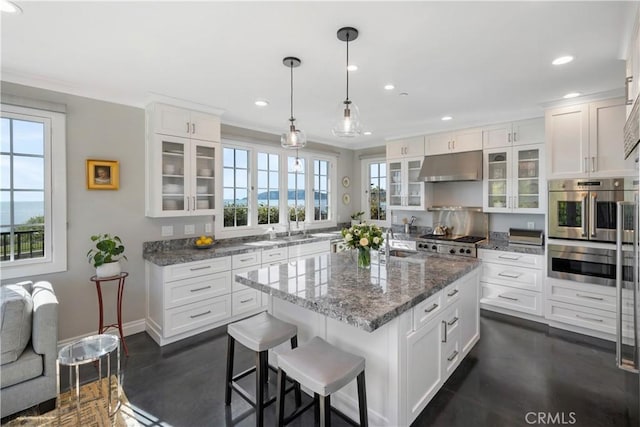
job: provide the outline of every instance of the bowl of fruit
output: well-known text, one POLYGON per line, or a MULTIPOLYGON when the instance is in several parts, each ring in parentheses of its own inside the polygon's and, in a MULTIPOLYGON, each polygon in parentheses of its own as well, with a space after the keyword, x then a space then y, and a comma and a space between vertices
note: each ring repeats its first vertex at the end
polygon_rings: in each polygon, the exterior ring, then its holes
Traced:
POLYGON ((210 248, 215 244, 214 240, 212 236, 206 236, 202 235, 195 240, 194 247, 198 249, 206 249, 210 248))

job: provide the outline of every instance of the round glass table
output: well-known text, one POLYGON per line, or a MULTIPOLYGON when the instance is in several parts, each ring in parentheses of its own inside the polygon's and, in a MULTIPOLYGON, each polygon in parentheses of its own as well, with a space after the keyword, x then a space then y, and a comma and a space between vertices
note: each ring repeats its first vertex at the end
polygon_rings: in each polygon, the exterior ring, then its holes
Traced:
POLYGON ((71 395, 75 394, 75 403, 78 420, 78 425, 81 425, 80 373, 80 366, 91 363, 98 363, 98 377, 100 394, 101 398, 105 398, 102 383, 102 361, 106 358, 106 375, 108 379, 108 386, 107 409, 109 416, 113 416, 120 408, 121 403, 120 394, 120 340, 117 336, 106 334, 101 334, 87 337, 66 346, 59 351, 57 361, 58 417, 60 418, 61 401, 60 384, 60 366, 67 366, 69 370, 69 385, 71 389, 71 395), (112 375, 111 355, 115 352, 116 358, 115 371, 112 375), (112 380, 114 376, 116 383, 113 388, 112 380), (114 402, 114 387, 115 389, 115 405, 114 402))

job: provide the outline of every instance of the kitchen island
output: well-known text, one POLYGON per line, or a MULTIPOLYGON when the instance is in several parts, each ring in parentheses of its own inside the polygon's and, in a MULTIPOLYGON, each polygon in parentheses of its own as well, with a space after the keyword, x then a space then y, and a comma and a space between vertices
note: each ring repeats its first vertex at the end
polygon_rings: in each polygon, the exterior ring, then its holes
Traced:
MULTIPOLYGON (((369 421, 372 426, 407 426, 416 418, 479 339, 479 260, 443 255, 419 253, 406 257, 390 257, 382 262, 373 262, 370 269, 358 269, 355 254, 350 252, 323 254, 304 259, 242 273, 234 277, 239 282, 269 295, 268 309, 273 315, 297 325, 299 342, 303 343, 317 335, 345 350, 365 357, 369 421)), ((332 405, 355 420, 358 413, 355 382, 332 396, 332 405)), ((278 364, 273 356, 270 363, 278 364)))

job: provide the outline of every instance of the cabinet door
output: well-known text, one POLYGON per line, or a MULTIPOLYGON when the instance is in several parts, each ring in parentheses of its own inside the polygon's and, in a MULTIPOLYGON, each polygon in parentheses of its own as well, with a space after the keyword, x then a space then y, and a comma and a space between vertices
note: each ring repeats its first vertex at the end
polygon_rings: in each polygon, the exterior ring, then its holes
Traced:
POLYGON ((421 137, 416 137, 393 141, 388 142, 386 146, 386 158, 399 158, 409 156, 411 157, 424 155, 424 137, 420 136, 421 137))
POLYGON ((622 98, 591 103, 589 108, 590 116, 589 154, 588 167, 591 176, 634 175, 633 159, 625 163, 624 154, 623 130, 625 122, 625 113, 626 107, 622 98))
POLYGON ((511 212, 511 179, 512 169, 510 166, 512 149, 508 148, 484 150, 484 165, 485 175, 483 181, 483 206, 485 212, 511 212))
POLYGON ((588 105, 577 105, 547 111, 545 117, 545 130, 547 147, 547 166, 549 171, 548 178, 578 178, 587 176, 586 164, 589 156, 589 128, 588 105))
POLYGON ((425 147, 426 155, 434 155, 447 153, 452 150, 451 144, 452 144, 452 133, 444 133, 440 134, 428 135, 426 138, 425 147))
POLYGON ((407 189, 406 206, 407 208, 422 209, 424 206, 424 182, 418 178, 420 171, 423 158, 419 158, 406 161, 407 181, 406 187, 407 189))
POLYGON ((184 137, 189 137, 191 133, 190 120, 190 111, 184 109, 163 104, 156 104, 154 114, 154 132, 160 134, 184 137))
POLYGON ((479 338, 480 334, 479 311, 479 279, 477 274, 473 274, 464 281, 460 286, 460 336, 460 346, 463 357, 467 354, 475 344, 479 338))
POLYGON ((394 161, 388 163, 389 179, 388 186, 389 184, 388 193, 389 197, 388 199, 389 207, 401 207, 403 204, 403 184, 402 161, 394 161))
POLYGON ((451 143, 451 147, 452 151, 459 152, 471 151, 476 150, 482 150, 482 129, 462 129, 464 130, 457 131, 454 135, 451 143))
POLYGON ((545 129, 544 118, 538 118, 514 122, 512 125, 512 131, 511 140, 514 146, 515 145, 541 144, 545 142, 545 129))
POLYGON ((220 155, 221 152, 219 143, 211 143, 202 141, 192 140, 191 143, 190 175, 191 187, 191 198, 188 204, 191 212, 198 215, 207 215, 215 213, 216 171, 221 169, 216 167, 217 163, 216 160, 220 155))
POLYGON ((442 375, 442 348, 444 336, 444 326, 439 315, 434 320, 407 336, 407 389, 409 419, 413 420, 426 406, 439 389, 443 382, 442 375))
POLYGON ((191 138, 214 142, 220 142, 220 120, 217 116, 200 112, 192 111, 190 115, 190 134, 191 138))
POLYGON ((507 147, 512 144, 511 139, 511 134, 512 128, 511 123, 505 123, 485 128, 483 131, 483 148, 486 149, 503 147, 507 147))
POLYGON ((526 146, 513 146, 513 157, 514 162, 513 167, 513 204, 514 212, 523 213, 545 213, 546 209, 546 193, 544 175, 544 145, 537 144, 526 146))
POLYGON ((156 142, 156 148, 160 154, 159 159, 160 165, 159 174, 150 176, 150 187, 146 190, 155 192, 160 196, 151 198, 154 202, 153 210, 160 216, 181 216, 188 214, 189 208, 188 202, 190 182, 188 178, 189 170, 190 143, 189 139, 161 135, 157 135, 156 142))

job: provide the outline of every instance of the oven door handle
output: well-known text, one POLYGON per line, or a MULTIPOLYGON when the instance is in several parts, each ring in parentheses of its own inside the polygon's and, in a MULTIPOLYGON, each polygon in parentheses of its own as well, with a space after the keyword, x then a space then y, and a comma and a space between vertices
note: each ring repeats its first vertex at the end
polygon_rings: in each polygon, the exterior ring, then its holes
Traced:
POLYGON ((589 210, 590 216, 589 214, 590 221, 589 219, 590 237, 597 237, 596 230, 596 216, 597 192, 590 192, 591 199, 589 205, 589 210))
POLYGON ((586 193, 582 196, 581 207, 581 217, 582 233, 582 237, 587 237, 588 235, 587 224, 587 199, 588 197, 586 193))
MULTIPOLYGON (((636 287, 637 275, 635 270, 635 266, 637 255, 637 247, 638 241, 637 235, 638 225, 637 204, 633 202, 626 202, 618 201, 616 208, 616 307, 616 363, 619 368, 633 372, 638 372, 636 361, 632 359, 627 359, 622 356, 622 300, 623 294, 622 290, 623 274, 623 253, 622 249, 624 225, 623 220, 624 207, 626 206, 634 208, 634 221, 635 229, 633 247, 634 254, 633 291, 634 311, 636 304, 636 287)), ((637 332, 634 326, 634 339, 633 345, 635 349, 637 345, 637 332)), ((637 321, 634 314, 634 325, 637 321)))

